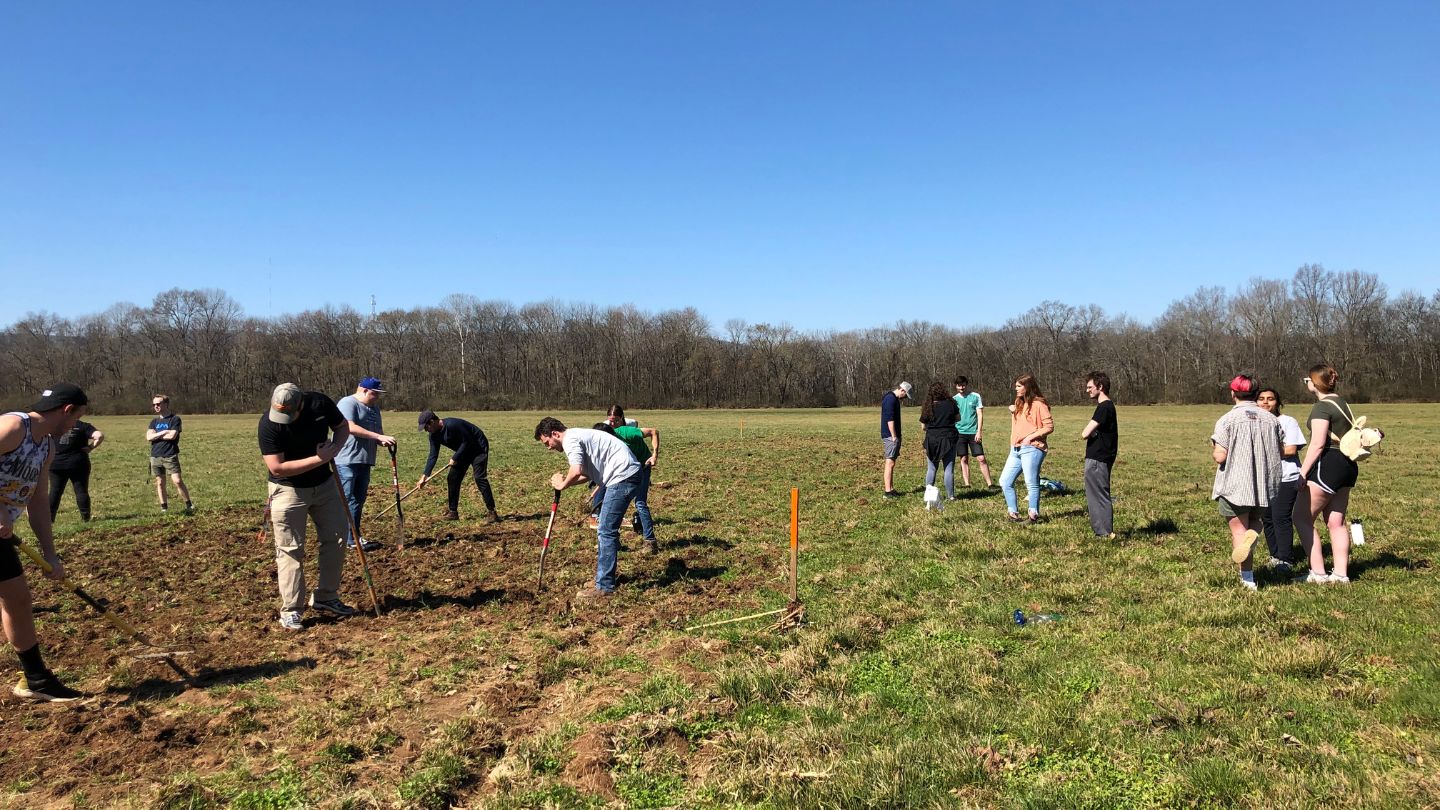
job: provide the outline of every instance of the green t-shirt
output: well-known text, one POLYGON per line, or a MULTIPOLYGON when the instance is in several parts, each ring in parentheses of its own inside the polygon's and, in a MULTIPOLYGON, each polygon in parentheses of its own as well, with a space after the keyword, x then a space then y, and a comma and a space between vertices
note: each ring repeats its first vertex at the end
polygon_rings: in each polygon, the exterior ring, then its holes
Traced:
POLYGON ((622 426, 614 428, 615 435, 627 445, 637 461, 643 464, 651 457, 651 451, 644 438, 644 434, 640 428, 627 426, 622 426))
POLYGON ((957 432, 967 435, 973 435, 978 432, 978 424, 977 411, 984 407, 981 397, 976 391, 970 391, 963 395, 956 394, 953 398, 957 405, 959 414, 959 418, 955 425, 957 432))
MULTIPOLYGON (((1316 419, 1329 419, 1329 433, 1342 438, 1352 427, 1352 422, 1348 415, 1348 404, 1337 396, 1329 396, 1318 400, 1309 415, 1307 423, 1316 419)), ((1334 445, 1329 436, 1317 437, 1312 434, 1311 443, 1323 440, 1322 446, 1327 448, 1334 445)))

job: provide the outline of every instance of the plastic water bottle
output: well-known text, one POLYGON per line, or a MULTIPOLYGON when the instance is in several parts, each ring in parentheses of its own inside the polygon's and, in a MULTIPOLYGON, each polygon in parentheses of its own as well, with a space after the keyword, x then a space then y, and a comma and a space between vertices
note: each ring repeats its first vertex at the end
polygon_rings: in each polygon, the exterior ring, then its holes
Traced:
POLYGON ((1357 519, 1350 524, 1350 534, 1353 545, 1362 547, 1365 543, 1363 524, 1361 520, 1357 519))
POLYGON ((1060 621, 1063 617, 1061 614, 1055 613, 1046 613, 1042 614, 1038 614, 1030 618, 1030 621, 1034 623, 1051 623, 1060 621))

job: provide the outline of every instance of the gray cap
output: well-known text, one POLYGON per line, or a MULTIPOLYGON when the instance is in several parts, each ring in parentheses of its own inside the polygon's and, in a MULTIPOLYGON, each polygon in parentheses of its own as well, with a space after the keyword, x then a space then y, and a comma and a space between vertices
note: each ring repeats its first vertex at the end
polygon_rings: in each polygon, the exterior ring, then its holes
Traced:
POLYGON ((276 387, 272 394, 271 403, 268 415, 271 421, 278 424, 290 424, 300 412, 303 400, 303 393, 299 387, 292 383, 283 383, 276 387))
POLYGON ((906 398, 912 398, 913 394, 912 391, 913 387, 910 382, 902 381, 896 387, 904 391, 906 398))

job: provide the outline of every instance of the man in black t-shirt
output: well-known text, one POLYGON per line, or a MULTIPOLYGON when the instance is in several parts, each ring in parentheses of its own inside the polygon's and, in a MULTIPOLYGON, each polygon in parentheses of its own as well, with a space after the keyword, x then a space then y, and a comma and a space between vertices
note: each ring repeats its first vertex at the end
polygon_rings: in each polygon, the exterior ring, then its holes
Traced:
POLYGON ((430 435, 430 450, 419 485, 425 484, 437 462, 442 445, 454 451, 448 464, 447 481, 447 507, 443 515, 446 520, 457 520, 460 491, 467 469, 473 472, 475 483, 487 508, 489 522, 500 522, 488 474, 489 447, 487 438, 481 429, 472 423, 458 418, 442 418, 427 408, 419 414, 418 428, 430 435))
POLYGON ((152 408, 158 415, 150 421, 146 437, 151 444, 150 463, 151 474, 155 479, 158 500, 162 512, 168 512, 168 500, 165 481, 167 471, 186 505, 185 514, 193 513, 193 503, 183 479, 179 459, 179 445, 182 422, 181 418, 172 412, 169 395, 156 393, 152 398, 152 408))
POLYGON ((56 515, 67 483, 73 482, 76 503, 82 520, 88 522, 91 517, 91 502, 88 486, 91 469, 90 452, 99 447, 105 435, 88 422, 78 420, 74 427, 57 439, 49 473, 49 505, 52 521, 56 515))
POLYGON ((1113 506, 1110 491, 1111 469, 1117 457, 1118 445, 1118 424, 1115 406, 1109 395, 1110 379, 1106 373, 1095 371, 1086 377, 1086 394, 1097 403, 1093 416, 1080 435, 1087 441, 1084 468, 1084 479, 1088 511, 1094 533, 1098 538, 1114 539, 1113 522, 1113 506))
POLYGON ((284 383, 273 391, 270 409, 261 416, 258 427, 259 447, 269 472, 268 498, 275 538, 279 593, 281 599, 280 624, 286 630, 303 630, 306 589, 304 573, 306 518, 313 520, 316 530, 319 581, 308 602, 311 608, 335 616, 352 616, 355 610, 341 601, 338 594, 348 532, 346 506, 333 480, 330 464, 349 438, 348 422, 328 396, 317 392, 303 392, 296 384, 284 383))

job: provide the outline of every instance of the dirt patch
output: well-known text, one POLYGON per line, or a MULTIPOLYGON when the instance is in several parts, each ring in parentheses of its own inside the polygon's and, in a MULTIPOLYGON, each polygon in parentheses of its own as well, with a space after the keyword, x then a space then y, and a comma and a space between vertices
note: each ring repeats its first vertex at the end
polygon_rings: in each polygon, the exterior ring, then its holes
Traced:
MULTIPOLYGON (((438 729, 463 715, 493 718, 502 746, 585 719, 620 700, 658 668, 673 671, 691 688, 708 688, 702 665, 722 655, 724 644, 671 636, 674 630, 713 610, 749 600, 774 562, 748 557, 730 543, 679 535, 654 557, 641 556, 639 538, 627 531, 622 538, 620 591, 602 606, 572 604, 571 596, 594 575, 594 532, 578 529, 558 530, 547 559, 545 588, 536 593, 537 552, 546 514, 490 525, 409 519, 409 544, 402 551, 390 546, 367 556, 384 615, 375 618, 356 556, 347 557, 342 596, 363 613, 341 622, 308 614, 305 633, 278 627, 273 550, 256 540, 257 515, 239 509, 110 533, 93 532, 64 553, 72 577, 116 612, 171 649, 192 651, 176 660, 196 678, 191 689, 159 661, 132 657, 142 650, 90 613, 72 594, 34 576, 41 639, 52 667, 91 696, 80 704, 38 705, 0 698, 0 724, 8 730, 6 751, 0 752, 0 782, 33 806, 64 802, 77 789, 100 806, 122 798, 153 800, 179 774, 200 778, 281 753, 300 763, 359 757, 368 761, 361 782, 390 786, 432 744, 438 729)), ((579 789, 613 799, 613 755, 605 731, 592 727, 575 740, 563 775, 579 789)))

